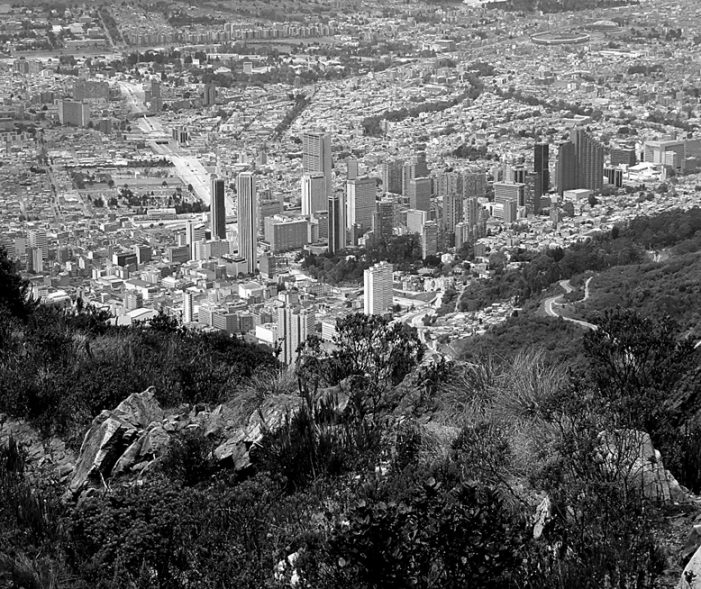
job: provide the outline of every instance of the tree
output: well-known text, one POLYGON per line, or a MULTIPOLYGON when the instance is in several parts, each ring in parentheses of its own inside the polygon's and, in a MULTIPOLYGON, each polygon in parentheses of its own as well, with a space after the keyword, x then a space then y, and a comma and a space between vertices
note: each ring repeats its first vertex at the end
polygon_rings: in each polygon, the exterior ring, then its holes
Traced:
POLYGON ((0 246, 0 314, 5 313, 11 316, 25 319, 31 312, 36 305, 29 298, 29 283, 20 276, 17 263, 9 258, 7 251, 4 247, 0 246))

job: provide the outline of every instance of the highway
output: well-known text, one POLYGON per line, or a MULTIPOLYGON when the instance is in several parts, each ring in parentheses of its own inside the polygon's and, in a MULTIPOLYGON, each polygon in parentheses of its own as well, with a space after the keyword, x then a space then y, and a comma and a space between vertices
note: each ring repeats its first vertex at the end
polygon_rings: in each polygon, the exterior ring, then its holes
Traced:
MULTIPOLYGON (((555 310, 554 305, 560 305, 564 294, 557 295, 547 298, 544 302, 544 310, 547 315, 553 317, 560 317, 569 322, 574 323, 586 329, 596 330, 598 327, 592 323, 567 317, 559 314, 555 310)), ((569 280, 561 280, 559 283, 560 287, 568 294, 574 290, 569 280)), ((585 294, 583 300, 587 300, 589 297, 589 283, 593 277, 589 277, 585 283, 585 294)))

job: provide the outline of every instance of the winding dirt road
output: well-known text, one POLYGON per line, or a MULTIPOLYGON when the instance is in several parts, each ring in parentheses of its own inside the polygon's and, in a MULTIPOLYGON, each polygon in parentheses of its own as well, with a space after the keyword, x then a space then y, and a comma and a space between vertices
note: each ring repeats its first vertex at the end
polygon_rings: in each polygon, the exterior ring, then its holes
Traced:
MULTIPOLYGON (((565 320, 576 324, 586 329, 596 330, 597 326, 588 322, 567 317, 557 313, 554 305, 560 305, 564 294, 560 294, 552 297, 547 298, 544 302, 544 310, 547 315, 553 317, 560 317, 565 320)), ((569 280, 561 280, 559 283, 560 287, 568 294, 574 290, 569 280)), ((589 277, 585 282, 585 292, 583 300, 587 300, 589 297, 589 283, 593 277, 589 277)))

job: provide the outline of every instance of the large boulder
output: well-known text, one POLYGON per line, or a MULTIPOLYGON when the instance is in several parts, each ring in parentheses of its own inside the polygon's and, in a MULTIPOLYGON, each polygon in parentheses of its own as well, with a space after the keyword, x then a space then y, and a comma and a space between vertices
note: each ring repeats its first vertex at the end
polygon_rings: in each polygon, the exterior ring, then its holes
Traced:
POLYGON ((701 548, 698 548, 682 572, 679 589, 701 589, 701 548))
POLYGON ((637 488, 644 497, 663 503, 675 503, 687 501, 689 496, 669 471, 664 468, 661 454, 654 447, 648 433, 630 429, 603 431, 598 437, 597 455, 602 468, 632 488, 637 488))

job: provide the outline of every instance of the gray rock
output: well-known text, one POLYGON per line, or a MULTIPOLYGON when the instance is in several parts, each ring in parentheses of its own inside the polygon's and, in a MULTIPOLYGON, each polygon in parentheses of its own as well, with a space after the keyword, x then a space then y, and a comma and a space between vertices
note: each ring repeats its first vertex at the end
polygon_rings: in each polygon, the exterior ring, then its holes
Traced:
POLYGON ((610 473, 615 473, 620 480, 633 487, 639 489, 646 498, 651 499, 664 503, 672 503, 685 501, 689 499, 688 495, 670 472, 664 468, 661 455, 653 446, 649 434, 635 430, 623 429, 609 432, 603 432, 599 435, 597 453, 601 467, 610 473))
POLYGON ((690 560, 687 564, 682 573, 680 582, 679 589, 701 589, 701 548, 698 548, 690 560))

